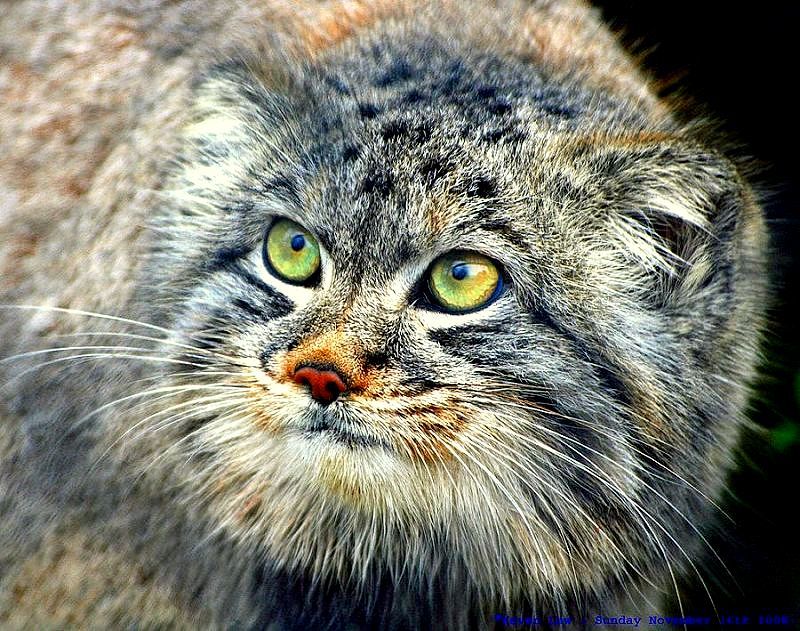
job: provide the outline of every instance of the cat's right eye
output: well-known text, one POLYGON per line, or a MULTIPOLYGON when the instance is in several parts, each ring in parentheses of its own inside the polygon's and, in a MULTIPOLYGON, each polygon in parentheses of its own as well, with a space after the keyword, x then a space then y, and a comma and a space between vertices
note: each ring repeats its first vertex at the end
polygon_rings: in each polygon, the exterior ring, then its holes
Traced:
POLYGON ((298 224, 288 219, 279 219, 272 224, 267 233, 264 243, 263 258, 265 266, 278 278, 292 284, 305 285, 313 284, 318 278, 321 261, 319 244, 315 238, 306 230, 298 224))

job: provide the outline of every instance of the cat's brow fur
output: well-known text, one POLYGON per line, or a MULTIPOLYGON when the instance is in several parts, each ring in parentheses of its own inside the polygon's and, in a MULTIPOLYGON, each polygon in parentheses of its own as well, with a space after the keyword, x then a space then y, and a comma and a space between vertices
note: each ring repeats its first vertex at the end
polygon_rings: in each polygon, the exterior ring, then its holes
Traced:
POLYGON ((566 613, 675 597, 677 574, 702 571, 694 560, 710 552, 704 534, 730 463, 754 371, 765 300, 765 227, 758 201, 733 158, 704 126, 666 102, 587 6, 577 1, 399 2, 83 3, 18 2, 2 8, 0 123, 0 266, 2 413, 0 428, 0 626, 44 627, 461 628, 490 626, 495 614, 566 613), (494 304, 472 313, 450 316, 424 303, 421 280, 434 258, 451 250, 475 250, 499 262, 508 288, 494 304), (259 254, 265 231, 275 216, 291 218, 317 237, 323 249, 320 284, 309 289, 279 282, 264 268, 259 254), (291 378, 301 362, 332 364, 347 378, 350 393, 323 411, 291 378), (329 439, 329 425, 348 430, 329 439))

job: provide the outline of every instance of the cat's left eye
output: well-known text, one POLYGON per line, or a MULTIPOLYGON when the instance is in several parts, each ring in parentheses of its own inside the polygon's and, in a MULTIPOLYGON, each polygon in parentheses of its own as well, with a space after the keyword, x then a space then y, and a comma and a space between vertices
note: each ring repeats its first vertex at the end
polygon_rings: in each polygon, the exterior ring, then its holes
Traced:
POLYGON ((474 252, 456 251, 444 255, 435 260, 428 272, 427 279, 429 298, 436 307, 451 313, 463 313, 480 309, 488 305, 501 294, 503 283, 502 275, 497 264, 487 257, 474 252))
POLYGON ((319 244, 315 238, 299 224, 287 219, 279 219, 272 224, 267 233, 264 243, 263 260, 268 269, 280 279, 293 284, 307 285, 312 284, 317 280, 321 261, 319 244))

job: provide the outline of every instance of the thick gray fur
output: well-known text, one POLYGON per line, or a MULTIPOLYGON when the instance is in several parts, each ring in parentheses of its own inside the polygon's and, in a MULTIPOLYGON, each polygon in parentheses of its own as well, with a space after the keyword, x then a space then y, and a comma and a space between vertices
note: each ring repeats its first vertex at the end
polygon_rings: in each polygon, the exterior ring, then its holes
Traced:
MULTIPOLYGON (((704 538, 731 462, 754 371, 766 297, 765 232, 760 207, 739 168, 712 137, 658 100, 646 80, 625 65, 635 91, 548 58, 522 54, 490 33, 528 9, 509 1, 484 31, 445 19, 485 19, 484 9, 429 9, 375 21, 312 55, 237 45, 214 62, 209 54, 186 74, 192 78, 147 185, 155 190, 123 221, 147 227, 132 240, 124 273, 111 263, 105 273, 123 275, 121 300, 76 295, 43 308, 6 308, 28 302, 20 287, 3 288, 2 353, 7 356, 55 347, 94 347, 5 359, 0 455, 0 620, 9 625, 335 629, 487 628, 504 615, 612 613, 611 606, 657 612, 658 601, 674 602, 680 574, 708 572, 697 560, 713 554, 704 538), (434 259, 451 250, 477 251, 498 262, 506 280, 503 294, 487 308, 463 316, 444 313, 428 301, 424 275, 434 259), (320 284, 299 290, 278 282, 260 260, 265 232, 276 217, 289 217, 315 235, 324 251, 320 284), (323 407, 285 375, 293 356, 326 352, 370 386, 323 407), (124 321, 53 310, 52 306, 108 312, 124 321), (45 577, 39 597, 32 577, 45 577)), ((627 60, 604 31, 599 37, 612 59, 627 60)))

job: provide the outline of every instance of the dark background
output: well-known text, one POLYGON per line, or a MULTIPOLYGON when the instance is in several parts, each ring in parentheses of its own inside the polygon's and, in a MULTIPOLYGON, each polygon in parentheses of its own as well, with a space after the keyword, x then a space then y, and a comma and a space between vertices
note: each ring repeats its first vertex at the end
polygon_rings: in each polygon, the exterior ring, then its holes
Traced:
MULTIPOLYGON (((709 112, 724 122, 724 129, 747 147, 747 152, 765 165, 758 179, 768 193, 766 208, 771 228, 775 295, 761 380, 756 389, 750 417, 758 427, 747 431, 738 456, 739 468, 730 479, 730 489, 723 506, 735 523, 723 520, 710 540, 732 576, 712 557, 700 567, 719 615, 790 613, 800 629, 800 521, 794 516, 800 508, 800 314, 796 297, 800 287, 800 258, 795 255, 800 237, 798 225, 798 117, 800 113, 795 95, 799 83, 800 3, 752 3, 668 1, 596 1, 608 23, 622 32, 622 40, 631 51, 645 54, 645 65, 657 78, 678 81, 665 92, 683 91, 707 106, 709 112)), ((685 613, 714 613, 708 595, 696 578, 680 587, 685 613)))

